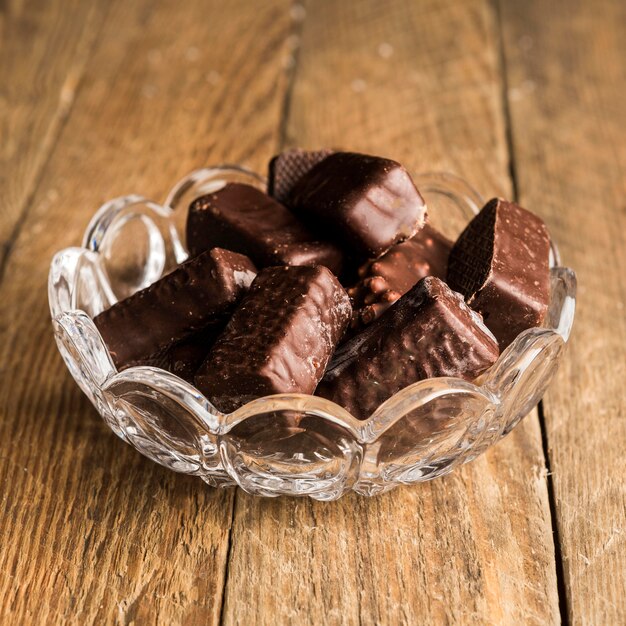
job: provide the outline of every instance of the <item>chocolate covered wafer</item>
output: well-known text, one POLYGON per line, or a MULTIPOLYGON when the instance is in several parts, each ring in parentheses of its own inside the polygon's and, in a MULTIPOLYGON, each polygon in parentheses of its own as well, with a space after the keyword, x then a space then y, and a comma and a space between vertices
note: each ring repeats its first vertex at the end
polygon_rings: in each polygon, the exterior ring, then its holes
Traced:
POLYGON ((268 181, 268 194, 284 205, 295 184, 318 163, 333 152, 326 149, 314 151, 310 151, 299 149, 291 149, 282 152, 271 159, 269 164, 268 181))
POLYGON ((256 270, 250 259, 240 254, 226 250, 215 248, 188 261, 150 286, 117 303, 94 318, 94 322, 102 336, 118 369, 141 363, 158 356, 173 345, 194 333, 222 320, 227 316, 250 285, 256 274, 256 270))
POLYGON ((481 320, 480 316, 466 305, 461 295, 452 291, 443 281, 434 277, 425 277, 379 318, 346 343, 336 352, 322 381, 317 389, 316 394, 332 400, 347 409, 357 418, 366 419, 380 404, 405 387, 419 380, 440 376, 452 376, 472 380, 495 362, 499 354, 496 340, 481 320))
POLYGON ((312 228, 321 228, 350 248, 356 259, 365 259, 380 256, 393 245, 414 235, 423 226, 426 215, 426 205, 405 168, 398 163, 388 159, 347 152, 337 152, 323 159, 297 182, 286 204, 312 228))
POLYGON ((549 267, 550 239, 545 225, 540 218, 514 203, 499 199, 492 199, 470 223, 460 236, 450 253, 447 278, 451 288, 462 293, 469 305, 483 316, 485 323, 498 339, 500 350, 504 350, 518 334, 526 329, 540 325, 547 310, 549 299, 549 267))
POLYGON ((427 276, 434 276, 443 280, 446 276, 448 256, 453 243, 427 223, 413 238, 395 245, 379 258, 367 262, 359 268, 359 282, 348 291, 353 303, 353 328, 358 328, 368 324, 376 319, 421 279, 427 276))
POLYGON ((350 319, 351 308, 348 296, 335 277, 327 268, 321 266, 303 267, 271 267, 261 271, 202 365, 195 378, 196 385, 221 411, 231 411, 253 398, 275 393, 312 393, 323 374, 327 364, 350 319))
POLYGON ((259 268, 274 265, 298 265, 304 261, 307 265, 324 265, 336 273, 340 273, 343 254, 336 244, 317 239, 288 209, 266 194, 251 186, 239 183, 230 183, 219 190, 196 199, 190 206, 186 230, 188 250, 192 256, 216 246, 236 251, 249 256, 259 268))
POLYGON ((147 365, 160 368, 170 372, 194 385, 194 376, 217 338, 224 328, 226 320, 223 320, 219 323, 211 324, 204 329, 175 344, 158 354, 144 361, 132 365, 147 365))

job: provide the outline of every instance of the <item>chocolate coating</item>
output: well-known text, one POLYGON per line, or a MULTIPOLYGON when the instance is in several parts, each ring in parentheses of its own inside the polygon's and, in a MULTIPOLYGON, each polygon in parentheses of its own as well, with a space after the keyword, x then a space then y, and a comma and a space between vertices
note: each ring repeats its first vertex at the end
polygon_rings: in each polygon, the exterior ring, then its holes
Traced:
POLYGON ((176 375, 189 383, 194 384, 194 376, 217 338, 225 326, 226 319, 218 323, 209 325, 204 329, 175 344, 160 354, 145 361, 133 365, 148 365, 166 370, 176 375))
POLYGON ((462 293, 469 305, 483 316, 485 323, 498 339, 500 350, 504 350, 523 330, 540 325, 546 313, 549 301, 549 267, 550 239, 545 225, 540 218, 514 203, 499 199, 492 199, 470 223, 462 233, 452 249, 449 259, 448 280, 450 287, 462 293))
POLYGON ((388 159, 347 152, 337 152, 327 157, 316 165, 296 183, 288 200, 288 206, 312 228, 323 228, 334 234, 336 241, 340 241, 349 247, 357 259, 378 257, 396 243, 413 236, 424 224, 426 213, 426 205, 405 168, 398 163, 388 159))
POLYGON ((259 268, 274 265, 297 265, 304 260, 307 264, 328 266, 335 273, 340 272, 343 255, 340 248, 332 243, 317 240, 309 231, 287 208, 254 187, 239 183, 230 183, 219 190, 196 199, 190 206, 186 227, 187 245, 192 256, 212 247, 221 247, 248 255, 259 268))
POLYGON ((347 409, 358 419, 367 419, 380 404, 405 387, 419 380, 441 376, 452 376, 472 380, 495 362, 499 354, 496 340, 482 322, 481 318, 465 304, 461 295, 454 292, 439 278, 427 277, 421 280, 392 307, 360 333, 347 342, 336 352, 315 394, 332 400, 347 409))
POLYGON ((421 279, 428 275, 446 279, 448 256, 453 243, 427 223, 413 238, 395 245, 379 258, 367 262, 359 268, 360 281, 348 291, 352 299, 354 310, 352 324, 354 329, 368 324, 376 319, 421 279))
POLYGON ((317 164, 333 152, 327 149, 312 151, 297 149, 291 149, 274 156, 269 163, 268 182, 268 194, 281 203, 285 204, 295 184, 317 164))
POLYGON ((196 385, 221 411, 231 411, 253 398, 275 393, 312 393, 322 376, 328 362, 350 319, 351 308, 348 296, 333 274, 323 266, 303 267, 273 267, 262 270, 194 378, 196 385))
POLYGON ((187 261, 170 273, 148 287, 117 303, 94 318, 94 322, 102 336, 118 369, 145 362, 192 334, 222 319, 228 314, 250 285, 256 274, 256 269, 248 257, 231 251, 215 248, 187 261))

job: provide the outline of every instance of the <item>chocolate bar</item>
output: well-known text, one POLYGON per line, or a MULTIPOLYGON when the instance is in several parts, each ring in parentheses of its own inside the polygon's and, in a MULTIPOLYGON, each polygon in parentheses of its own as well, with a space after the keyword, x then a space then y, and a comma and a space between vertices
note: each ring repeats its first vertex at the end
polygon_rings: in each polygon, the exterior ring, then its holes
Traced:
POLYGON ((550 238, 545 225, 541 219, 514 203, 492 198, 470 223, 459 237, 450 254, 447 279, 451 288, 462 293, 469 305, 483 316, 485 323, 498 339, 500 350, 504 350, 523 330, 540 325, 546 313, 549 301, 549 266, 550 238))
POLYGON ((398 391, 419 380, 440 376, 450 376, 473 380, 496 361, 499 353, 496 340, 483 323, 479 315, 466 305, 461 295, 454 292, 439 278, 427 277, 421 280, 380 317, 341 347, 334 356, 315 394, 329 399, 346 408, 358 419, 366 419, 382 403, 398 391))
POLYGON ((297 182, 290 195, 287 204, 300 218, 312 228, 323 229, 350 248, 357 259, 378 257, 395 244, 414 235, 423 226, 426 215, 426 205, 405 168, 398 163, 388 159, 347 152, 337 152, 322 160, 297 182))
POLYGON ((327 149, 312 151, 297 149, 291 149, 282 152, 271 159, 269 164, 268 181, 268 193, 280 203, 285 204, 295 184, 318 163, 333 152, 327 149))
POLYGON ((442 279, 446 278, 448 256, 453 243, 427 223, 413 238, 395 245, 379 258, 367 262, 359 268, 360 281, 352 288, 347 291, 352 299, 354 309, 352 327, 357 328, 367 325, 376 319, 421 279, 430 275, 442 279))
POLYGON ((223 249, 214 248, 182 264, 176 269, 148 287, 117 303, 94 318, 94 322, 107 345, 114 363, 118 369, 145 362, 160 355, 169 348, 190 335, 222 320, 233 308, 252 282, 256 274, 256 269, 250 260, 243 255, 223 249))
POLYGON ((218 246, 245 254, 250 257, 259 268, 275 265, 296 265, 304 260, 310 265, 324 265, 336 273, 340 273, 343 255, 340 248, 333 243, 317 240, 297 219, 287 208, 254 187, 239 183, 230 183, 219 190, 196 199, 190 206, 186 228, 187 246, 191 255, 196 255, 207 249, 218 246))
POLYGON ((195 377, 196 386, 222 411, 231 411, 253 398, 275 393, 313 393, 323 374, 327 364, 350 319, 351 308, 348 296, 333 274, 323 266, 309 267, 268 267, 260 272, 195 377))
POLYGON ((170 372, 194 385, 194 376, 217 338, 225 326, 225 319, 219 323, 211 324, 204 329, 173 345, 159 354, 141 362, 133 363, 133 365, 147 365, 160 368, 170 372))

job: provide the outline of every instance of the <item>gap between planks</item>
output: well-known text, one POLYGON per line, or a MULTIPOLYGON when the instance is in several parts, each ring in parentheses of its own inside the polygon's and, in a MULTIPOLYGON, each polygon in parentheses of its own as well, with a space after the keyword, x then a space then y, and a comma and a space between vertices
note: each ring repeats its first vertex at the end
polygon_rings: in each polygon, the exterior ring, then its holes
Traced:
MULTIPOLYGON (((288 38, 292 49, 288 64, 285 68, 286 84, 280 115, 278 127, 278 142, 276 147, 277 153, 284 149, 287 137, 287 128, 292 95, 300 56, 301 38, 306 17, 306 8, 295 0, 291 5, 291 32, 288 38)), ((218 622, 220 626, 224 623, 226 603, 226 595, 230 564, 232 555, 234 527, 240 488, 235 486, 231 506, 231 513, 227 544, 226 556, 223 573, 223 583, 221 593, 218 622)))
MULTIPOLYGON (((537 412, 546 476, 546 481, 554 548, 554 559, 561 624, 568 626, 569 622, 568 604, 562 553, 556 513, 556 502, 550 462, 546 422, 543 407, 543 403, 541 399, 537 406, 537 412)), ((509 174, 511 182, 512 198, 514 202, 519 202, 519 187, 515 157, 515 152, 512 119, 509 97, 509 81, 504 44, 504 32, 500 0, 494 0, 494 9, 497 21, 498 51, 501 80, 501 90, 502 108, 504 119, 506 140, 509 159, 509 174)))

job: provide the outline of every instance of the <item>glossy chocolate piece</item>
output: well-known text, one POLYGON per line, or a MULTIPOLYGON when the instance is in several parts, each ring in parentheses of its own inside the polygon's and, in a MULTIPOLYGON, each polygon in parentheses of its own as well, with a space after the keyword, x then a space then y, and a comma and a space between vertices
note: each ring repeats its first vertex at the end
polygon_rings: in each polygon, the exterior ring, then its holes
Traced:
POLYGON ((545 317, 549 301, 549 267, 550 239, 545 225, 540 218, 514 203, 499 199, 492 199, 461 233, 450 254, 448 272, 448 282, 451 288, 462 293, 469 305, 483 316, 485 323, 498 339, 500 350, 504 350, 523 330, 539 326, 545 317))
POLYGON ((198 198, 191 204, 188 215, 186 233, 189 252, 193 256, 207 249, 218 246, 245 254, 250 257, 259 268, 274 265, 297 265, 304 260, 310 265, 324 265, 337 274, 341 269, 342 253, 339 247, 332 243, 317 240, 309 231, 288 209, 261 191, 251 186, 239 183, 230 183, 217 191, 198 198))
POLYGON ((357 418, 366 420, 380 404, 405 387, 417 381, 431 377, 450 376, 473 380, 496 361, 499 353, 496 340, 483 323, 479 315, 466 305, 461 295, 454 292, 440 279, 426 276, 378 319, 342 346, 334 356, 315 394, 329 399, 346 408, 357 418))
POLYGON ((395 245, 379 258, 367 262, 359 268, 359 282, 348 291, 353 301, 353 314, 352 327, 357 328, 367 325, 376 319, 420 280, 427 276, 434 276, 444 280, 447 272, 448 256, 453 243, 427 223, 413 238, 395 245))
POLYGON ((231 411, 253 398, 276 393, 313 393, 338 342, 343 334, 351 316, 351 308, 348 296, 333 274, 324 266, 302 267, 271 267, 261 271, 195 377, 196 386, 222 411, 231 411))
POLYGON ((215 248, 186 262, 150 286, 117 303, 94 318, 94 322, 102 336, 118 369, 146 362, 192 334, 224 319, 243 295, 255 277, 256 270, 250 259, 240 254, 226 250, 215 248))
POLYGON ((297 149, 291 149, 282 152, 271 159, 269 164, 268 181, 268 193, 280 203, 285 204, 295 184, 317 164, 333 152, 327 149, 312 151, 297 149))
POLYGON ((337 152, 329 156, 313 167, 294 187, 288 201, 288 206, 312 228, 322 229, 350 248, 356 259, 378 257, 395 244, 414 235, 423 226, 426 215, 426 205, 405 168, 395 161, 382 158, 353 153, 337 152))

